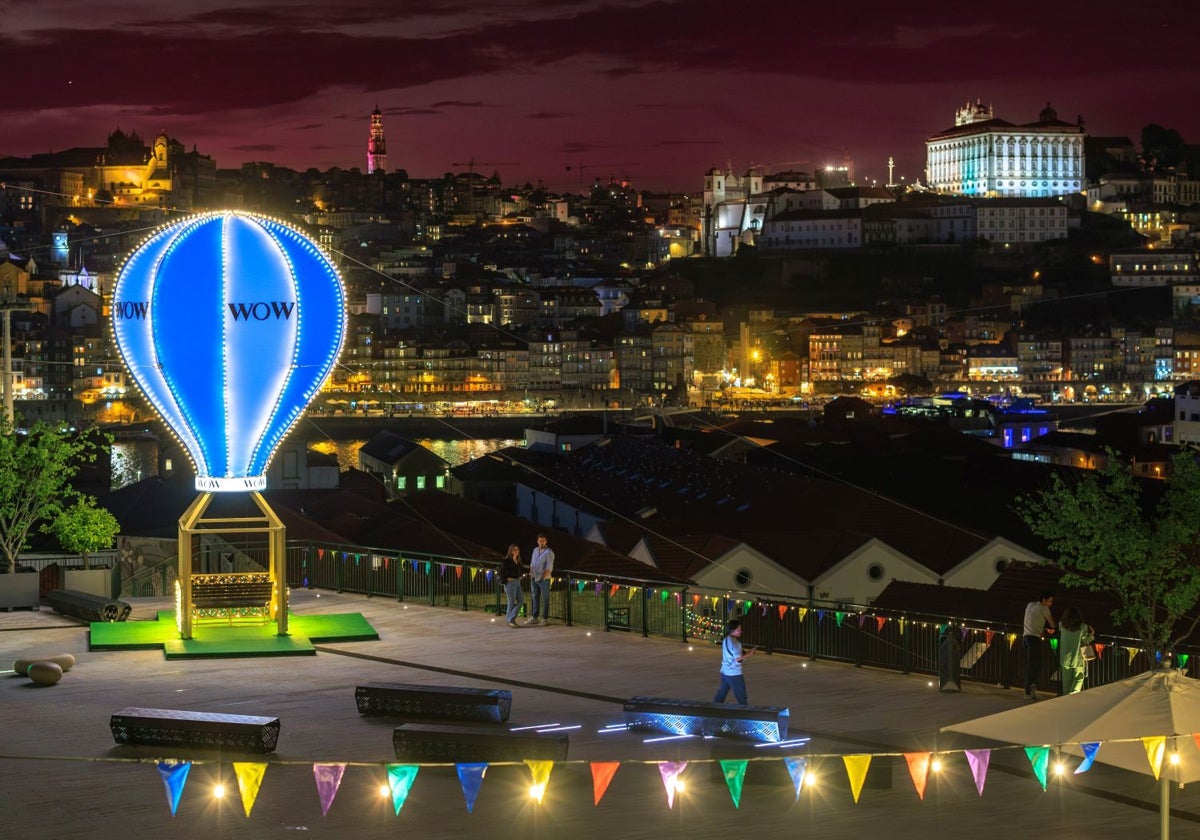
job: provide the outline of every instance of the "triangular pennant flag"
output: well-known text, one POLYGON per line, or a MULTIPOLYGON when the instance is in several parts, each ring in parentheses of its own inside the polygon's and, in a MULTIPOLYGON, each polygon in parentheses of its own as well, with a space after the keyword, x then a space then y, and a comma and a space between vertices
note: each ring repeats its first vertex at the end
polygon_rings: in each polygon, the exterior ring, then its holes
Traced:
POLYGON ((1052 650, 1057 653, 1058 647, 1058 640, 1055 636, 1050 639, 1050 643, 1052 650))
POLYGON ((492 580, 495 570, 487 569, 485 575, 485 579, 489 582, 492 580))
POLYGON ((902 618, 898 620, 899 633, 904 636, 907 620, 902 618))
POLYGON ((1049 754, 1050 750, 1048 746, 1027 746, 1025 751, 1037 779, 1045 791, 1047 784, 1047 775, 1049 754))
POLYGON ((324 559, 325 549, 321 548, 318 548, 317 551, 319 559, 324 559))
POLYGON ((345 763, 331 764, 314 763, 313 770, 323 817, 326 816, 340 786, 346 767, 345 763))
POLYGON ((1138 649, 1134 648, 1127 648, 1128 657, 1128 661, 1130 665, 1136 657, 1138 653, 1138 649))
POLYGON ((876 616, 877 628, 877 632, 881 633, 886 623, 887 619, 881 616, 876 616))
POLYGON ((472 811, 488 766, 488 763, 463 763, 455 765, 468 811, 472 811))
POLYGON ((760 615, 764 617, 767 615, 767 608, 768 610, 767 604, 763 603, 760 608, 760 615))
POLYGON ((432 569, 432 563, 429 561, 425 561, 423 565, 424 570, 424 574, 429 575, 432 569))
MULTIPOLYGON (((603 590, 603 583, 600 581, 595 581, 593 585, 593 590, 596 595, 600 595, 603 590)), ((664 595, 665 597, 665 590, 664 595)))
POLYGON ((1146 752, 1147 758, 1151 766, 1155 780, 1159 779, 1165 748, 1165 736, 1149 736, 1141 739, 1146 752))
POLYGON ((396 814, 399 814, 409 794, 417 776, 420 766, 411 764, 406 765, 398 764, 390 764, 386 766, 387 776, 387 781, 396 814))
POLYGON ((964 643, 969 633, 970 632, 968 628, 964 626, 961 630, 961 639, 964 643))
POLYGON ((846 614, 841 611, 835 611, 835 617, 836 625, 840 628, 842 625, 846 614))
POLYGON ((627 593, 627 600, 632 600, 635 595, 637 591, 637 587, 629 587, 627 593))
POLYGON ((818 609, 816 610, 817 620, 819 624, 822 620, 826 611, 818 609))
POLYGON ((701 596, 697 594, 692 595, 693 606, 699 606, 701 598, 701 596))
POLYGON ((860 630, 863 626, 866 618, 865 614, 860 613, 858 616, 858 626, 860 630))
POLYGON ((680 783, 679 778, 683 771, 687 767, 687 762, 659 762, 658 765, 666 793, 669 808, 673 808, 673 803, 676 790, 680 783))
POLYGON ((1079 774, 1087 772, 1091 767, 1101 745, 1101 742, 1092 742, 1088 743, 1082 743, 1080 746, 1084 754, 1083 759, 1073 774, 1079 774))
POLYGON ((920 799, 923 800, 926 787, 932 754, 928 752, 904 754, 911 777, 920 799))
POLYGON ((164 784, 169 805, 173 818, 176 814, 177 807, 191 767, 191 762, 164 761, 157 764, 157 770, 164 784))
POLYGON ((470 567, 470 581, 474 581, 479 571, 478 567, 470 567))
POLYGON ((620 588, 620 584, 611 584, 609 592, 610 597, 615 596, 620 588))
POLYGON ((360 565, 361 557, 361 553, 356 553, 354 554, 355 562, 355 566, 360 565))
POLYGON ((995 631, 987 630, 985 633, 985 643, 988 647, 991 645, 995 635, 995 631))
POLYGON ((937 632, 939 637, 945 633, 948 626, 947 624, 936 624, 937 632))
POLYGON ((784 762, 793 783, 796 798, 798 801, 803 784, 807 766, 807 759, 794 757, 785 757, 784 762))
POLYGON ((803 622, 808 612, 808 608, 797 608, 797 614, 799 622, 803 622))
POLYGON ((665 604, 668 599, 670 593, 666 590, 662 590, 660 594, 660 601, 665 604))
POLYGON ((1016 633, 1010 633, 1006 636, 1010 649, 1011 649, 1015 643, 1018 637, 1016 633))
POLYGON ((742 758, 741 760, 719 760, 723 775, 736 808, 740 808, 740 800, 742 793, 745 773, 748 761, 742 758))
POLYGON ((777 607, 779 618, 781 620, 785 619, 788 608, 787 604, 779 604, 777 607))
POLYGON ((990 759, 990 749, 979 749, 977 750, 966 750, 965 753, 968 760, 979 795, 982 796, 983 792, 990 759))
POLYGON ((529 767, 532 778, 531 796, 541 804, 554 764, 554 760, 525 760, 525 764, 529 767))
POLYGON ((674 594, 674 598, 677 606, 682 606, 682 593, 677 591, 674 594))
POLYGON ((447 568, 446 564, 439 564, 439 576, 444 577, 447 568))
POLYGON ((462 566, 454 566, 456 579, 461 579, 463 571, 462 566))
POLYGON ((620 766, 620 762, 616 761, 609 762, 591 762, 590 767, 593 780, 594 794, 594 805, 597 806, 605 794, 612 779, 620 766))
POLYGON ((749 600, 742 603, 742 611, 744 615, 748 613, 753 603, 749 600))
POLYGON ((1180 669, 1186 669, 1187 663, 1189 661, 1190 655, 1185 653, 1181 653, 1176 655, 1176 660, 1180 669))
POLYGON ((583 593, 582 592, 586 586, 586 581, 582 580, 578 580, 576 584, 577 590, 578 592, 583 593))
POLYGON ((245 815, 249 817, 258 794, 268 764, 264 762, 233 762, 233 767, 238 783, 245 815))
POLYGON ((872 756, 868 754, 842 755, 846 769, 855 803, 857 803, 871 762, 872 756))

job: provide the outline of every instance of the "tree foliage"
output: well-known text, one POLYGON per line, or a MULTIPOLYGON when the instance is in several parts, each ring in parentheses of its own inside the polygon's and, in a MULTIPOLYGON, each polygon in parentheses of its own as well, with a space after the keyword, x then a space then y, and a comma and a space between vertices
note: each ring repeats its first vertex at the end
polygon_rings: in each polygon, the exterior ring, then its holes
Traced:
POLYGON ((59 516, 65 508, 82 496, 68 484, 81 466, 94 460, 103 443, 97 436, 81 435, 68 429, 38 421, 26 430, 19 430, 0 416, 0 560, 8 574, 15 571, 16 559, 34 528, 41 528, 59 516))
POLYGON ((1193 613, 1200 596, 1200 469, 1191 451, 1175 456, 1165 491, 1152 510, 1143 507, 1143 490, 1122 461, 1110 452, 1106 469, 1067 480, 1056 474, 1049 488, 1019 499, 1017 509, 1035 534, 1046 540, 1063 573, 1062 584, 1108 594, 1120 605, 1110 613, 1114 622, 1135 632, 1151 662, 1190 635, 1199 620, 1193 613))
POLYGON ((94 498, 87 496, 80 496, 71 507, 66 507, 49 525, 48 530, 67 551, 80 554, 83 560, 84 569, 88 568, 88 554, 111 547, 120 528, 119 522, 107 509, 96 507, 94 498))

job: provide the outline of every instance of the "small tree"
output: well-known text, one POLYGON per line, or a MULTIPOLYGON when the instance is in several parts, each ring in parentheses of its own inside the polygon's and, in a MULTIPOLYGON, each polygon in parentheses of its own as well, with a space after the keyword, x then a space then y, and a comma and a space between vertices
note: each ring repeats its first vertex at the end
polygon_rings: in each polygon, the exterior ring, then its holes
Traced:
POLYGON ((1061 583, 1111 595, 1119 605, 1111 614, 1113 621, 1134 631, 1152 663, 1192 633, 1200 617, 1190 615, 1200 599, 1200 470, 1193 452, 1187 451, 1175 457, 1165 491, 1152 512, 1142 506, 1142 489, 1119 458, 1110 452, 1107 466, 1097 473, 1088 473, 1068 481, 1055 474, 1049 488, 1018 500, 1018 511, 1035 534, 1047 541, 1063 573, 1061 583))
POLYGON ((52 521, 47 529, 67 551, 80 554, 85 569, 89 569, 88 554, 111 547, 120 528, 119 522, 107 509, 96 507, 94 498, 88 496, 80 496, 71 507, 66 508, 52 521))
POLYGON ((57 518, 65 507, 81 496, 69 484, 81 465, 94 460, 102 445, 102 438, 94 435, 83 435, 39 421, 25 431, 17 431, 12 423, 0 416, 0 562, 7 573, 14 573, 18 553, 25 547, 31 530, 57 518))

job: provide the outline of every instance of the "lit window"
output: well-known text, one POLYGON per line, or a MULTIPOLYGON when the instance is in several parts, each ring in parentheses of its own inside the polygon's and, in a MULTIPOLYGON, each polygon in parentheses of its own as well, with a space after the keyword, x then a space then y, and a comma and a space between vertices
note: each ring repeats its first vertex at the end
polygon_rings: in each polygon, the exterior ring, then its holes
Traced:
POLYGON ((426 486, 426 479, 424 475, 418 476, 416 482, 418 490, 424 490, 426 486))

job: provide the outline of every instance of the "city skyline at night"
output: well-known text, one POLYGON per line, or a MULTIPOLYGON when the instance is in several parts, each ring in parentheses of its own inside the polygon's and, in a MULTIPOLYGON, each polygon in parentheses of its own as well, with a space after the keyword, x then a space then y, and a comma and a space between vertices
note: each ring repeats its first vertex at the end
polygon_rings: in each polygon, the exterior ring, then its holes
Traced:
POLYGON ((1002 9, 959 7, 951 18, 938 4, 902 10, 876 3, 815 11, 790 4, 749 15, 715 2, 510 2, 482 8, 446 2, 400 5, 364 1, 337 7, 201 0, 168 6, 127 0, 79 9, 51 0, 36 5, 9 3, 0 40, 9 67, 0 155, 20 156, 98 144, 117 127, 151 138, 161 130, 230 169, 258 159, 297 169, 364 168, 370 113, 378 104, 388 138, 387 168, 425 179, 451 171, 499 172, 506 183, 542 181, 551 190, 572 191, 596 178, 622 177, 647 190, 696 190, 706 169, 716 166, 813 169, 851 157, 859 182, 886 181, 888 157, 896 158, 895 180, 923 177, 926 138, 952 125, 955 109, 976 98, 994 107, 997 118, 1029 123, 1049 101, 1067 122, 1082 117, 1089 135, 1125 135, 1138 145, 1142 126, 1153 122, 1176 129, 1188 142, 1200 139, 1200 116, 1186 106, 1200 91, 1189 27, 1179 24, 1173 4, 1092 4, 1087 11, 1022 3, 1002 9))

